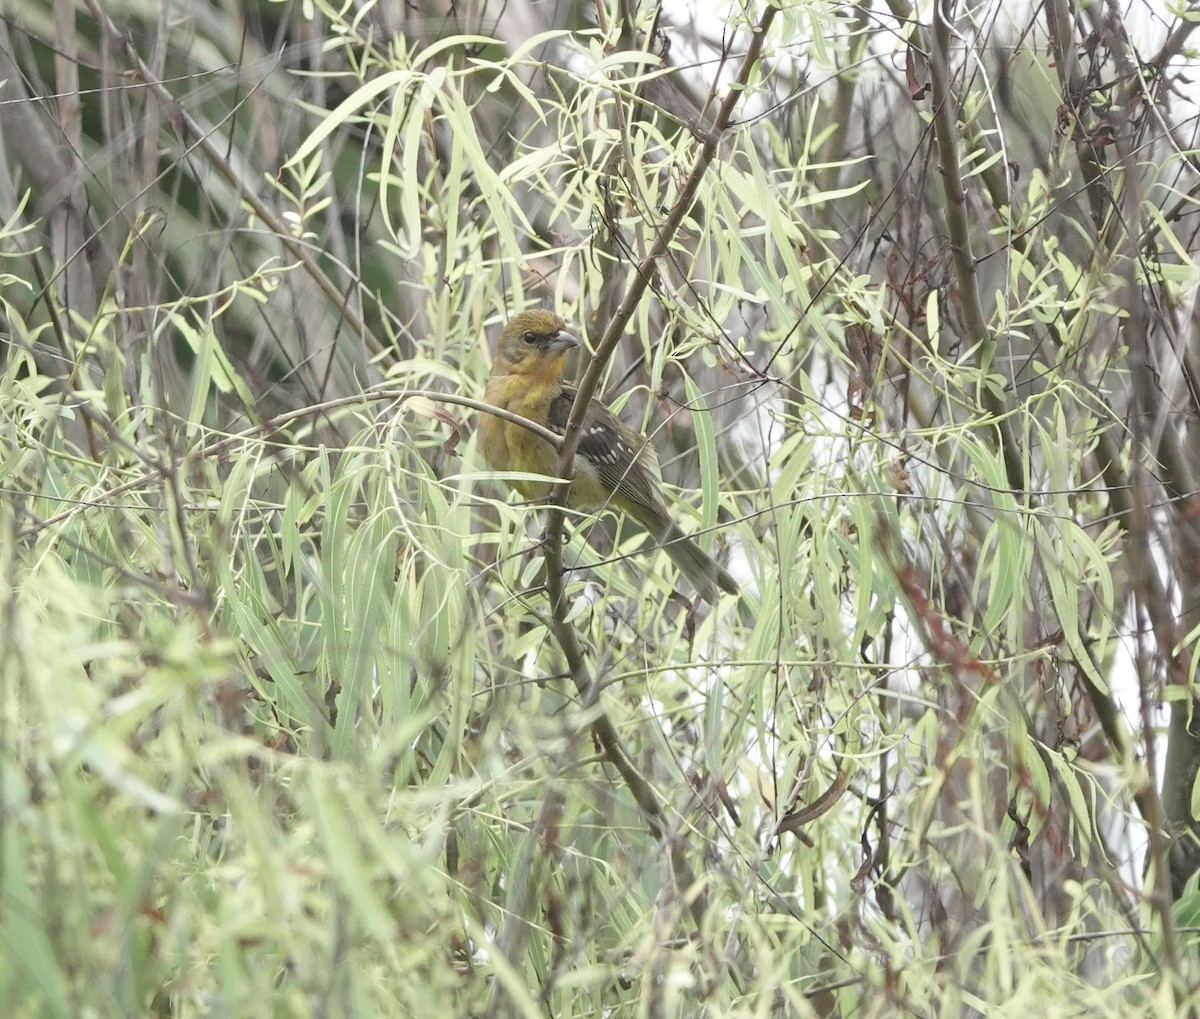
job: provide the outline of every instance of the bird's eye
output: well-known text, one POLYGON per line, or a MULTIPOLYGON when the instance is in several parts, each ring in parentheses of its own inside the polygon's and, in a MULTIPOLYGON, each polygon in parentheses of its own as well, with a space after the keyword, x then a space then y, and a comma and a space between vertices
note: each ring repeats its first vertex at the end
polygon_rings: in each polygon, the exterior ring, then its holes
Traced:
POLYGON ((526 344, 532 344, 536 342, 537 338, 537 334, 531 330, 524 333, 523 339, 526 344))

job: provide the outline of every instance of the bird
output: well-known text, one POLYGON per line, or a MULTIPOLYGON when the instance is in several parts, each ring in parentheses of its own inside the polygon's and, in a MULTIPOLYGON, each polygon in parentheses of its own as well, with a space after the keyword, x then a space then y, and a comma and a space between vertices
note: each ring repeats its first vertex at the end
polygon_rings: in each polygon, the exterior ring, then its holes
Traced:
MULTIPOLYGON (((644 526, 702 598, 715 605, 721 591, 738 595, 740 587, 728 571, 706 554, 674 521, 663 500, 657 453, 648 439, 625 426, 608 407, 591 402, 582 422, 568 504, 579 510, 616 509, 644 526)), ((515 313, 500 335, 483 401, 489 405, 519 415, 564 436, 577 392, 564 379, 569 354, 582 344, 559 315, 542 308, 515 313)), ((479 423, 480 447, 486 462, 493 470, 559 477, 559 451, 552 443, 525 426, 485 413, 479 423)), ((554 482, 516 477, 509 482, 526 499, 546 499, 554 482)))

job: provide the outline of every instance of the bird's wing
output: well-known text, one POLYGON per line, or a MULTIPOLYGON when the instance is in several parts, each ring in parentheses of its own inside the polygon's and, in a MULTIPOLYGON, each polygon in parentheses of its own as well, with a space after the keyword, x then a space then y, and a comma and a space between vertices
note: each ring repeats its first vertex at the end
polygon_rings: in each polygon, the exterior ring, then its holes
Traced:
MULTIPOLYGON (((588 407, 576 453, 586 458, 594 467, 600 481, 608 491, 660 513, 662 504, 659 495, 659 468, 656 451, 649 440, 628 428, 607 408, 594 403, 588 407)), ((548 427, 563 435, 575 398, 575 390, 566 387, 552 402, 548 414, 548 427)))

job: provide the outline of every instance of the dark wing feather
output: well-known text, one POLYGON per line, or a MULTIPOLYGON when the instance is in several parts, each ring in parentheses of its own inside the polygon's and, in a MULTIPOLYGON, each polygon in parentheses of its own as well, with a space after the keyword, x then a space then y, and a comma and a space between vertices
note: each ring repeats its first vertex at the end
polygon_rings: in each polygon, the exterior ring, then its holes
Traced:
MULTIPOLYGON (((576 455, 584 457, 593 465, 602 484, 612 492, 627 500, 640 504, 658 515, 664 513, 659 495, 659 471, 656 451, 649 440, 628 428, 604 406, 592 403, 585 417, 576 455)), ((576 395, 575 389, 565 387, 550 405, 547 426, 554 431, 563 435, 576 395)))

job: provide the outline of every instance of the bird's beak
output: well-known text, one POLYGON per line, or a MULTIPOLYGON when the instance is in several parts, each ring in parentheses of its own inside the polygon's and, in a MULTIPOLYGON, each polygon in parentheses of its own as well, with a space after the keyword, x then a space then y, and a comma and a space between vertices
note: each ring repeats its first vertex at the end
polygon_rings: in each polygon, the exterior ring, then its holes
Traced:
POLYGON ((581 346, 581 341, 574 335, 564 330, 559 330, 550 342, 548 349, 552 352, 566 351, 576 347, 581 346))

